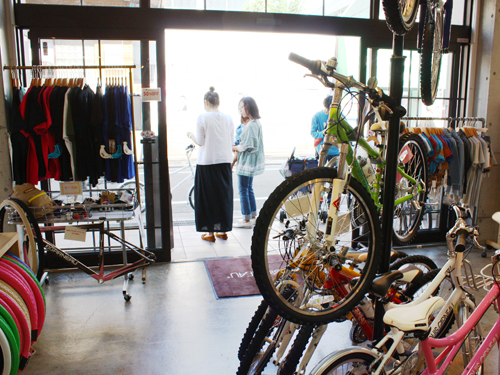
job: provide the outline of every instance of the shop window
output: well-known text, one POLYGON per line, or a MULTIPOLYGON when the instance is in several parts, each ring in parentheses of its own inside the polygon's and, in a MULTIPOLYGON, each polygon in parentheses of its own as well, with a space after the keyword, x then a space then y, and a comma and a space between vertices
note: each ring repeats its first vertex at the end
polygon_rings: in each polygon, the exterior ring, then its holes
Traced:
MULTIPOLYGON (((453 2, 452 19, 452 25, 467 25, 468 20, 464 20, 464 13, 466 4, 466 0, 454 0, 453 2)), ((382 3, 382 0, 379 0, 379 19, 385 19, 385 16, 382 3)), ((471 6, 471 2, 469 6, 470 8, 471 6)), ((417 22, 418 20, 418 14, 417 16, 417 22)))

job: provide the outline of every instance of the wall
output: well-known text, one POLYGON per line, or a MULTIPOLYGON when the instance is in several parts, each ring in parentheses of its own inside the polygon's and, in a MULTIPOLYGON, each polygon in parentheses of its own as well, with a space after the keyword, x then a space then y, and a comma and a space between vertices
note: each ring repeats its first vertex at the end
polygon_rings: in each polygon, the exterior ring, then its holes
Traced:
MULTIPOLYGON (((0 91, 5 93, 5 100, 0 100, 0 202, 9 196, 12 186, 12 180, 9 144, 7 130, 7 117, 5 101, 9 99, 8 89, 0 91)), ((10 10, 6 1, 0 1, 0 67, 2 67, 2 74, 0 74, 0 88, 4 88, 4 83, 6 83, 5 88, 9 87, 9 76, 8 72, 3 72, 3 66, 8 64, 9 58, 8 40, 13 41, 11 24, 10 20, 11 14, 10 10)))
MULTIPOLYGON (((496 160, 500 162, 500 51, 500 43, 494 43, 494 40, 500 41, 500 0, 487 0, 481 2, 478 17, 478 28, 474 31, 478 32, 475 78, 475 85, 470 93, 473 97, 473 116, 486 118, 486 126, 491 139, 492 149, 496 160)), ((491 219, 492 214, 500 210, 499 188, 500 184, 500 164, 496 164, 492 169, 483 179, 479 202, 478 221, 480 228, 480 242, 490 239, 496 240, 499 228, 498 224, 491 219)))

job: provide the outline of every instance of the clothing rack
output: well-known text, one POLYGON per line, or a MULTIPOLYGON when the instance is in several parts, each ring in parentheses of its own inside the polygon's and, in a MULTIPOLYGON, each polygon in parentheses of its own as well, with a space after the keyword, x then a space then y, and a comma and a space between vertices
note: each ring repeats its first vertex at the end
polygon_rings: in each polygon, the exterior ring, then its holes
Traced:
MULTIPOLYGON (((476 117, 457 117, 459 118, 451 117, 405 117, 400 120, 404 120, 417 121, 417 128, 434 128, 438 129, 443 128, 438 126, 432 127, 427 126, 427 124, 423 125, 418 124, 418 121, 442 121, 447 122, 449 127, 453 123, 460 126, 455 126, 456 130, 461 129, 469 136, 472 135, 478 135, 477 132, 484 133, 488 132, 489 129, 485 127, 486 121, 484 118, 476 117), (475 133, 470 133, 472 132, 467 129, 473 129, 475 133)), ((475 224, 477 220, 477 204, 470 204, 473 211, 473 223, 475 224)))
MULTIPOLYGON (((489 130, 485 126, 486 121, 484 118, 476 117, 460 117, 456 118, 452 117, 404 117, 400 120, 422 121, 447 121, 449 124, 453 122, 466 123, 474 123, 474 128, 478 131, 486 132, 489 130), (476 122, 481 122, 482 126, 479 128, 475 126, 476 122)), ((463 127, 468 127, 467 125, 463 127)))
MULTIPOLYGON (((3 70, 10 70, 11 74, 11 78, 13 78, 13 72, 20 70, 31 70, 35 72, 37 71, 50 70, 77 70, 98 69, 100 78, 102 84, 102 70, 113 69, 128 69, 129 73, 130 96, 133 98, 133 78, 132 69, 136 68, 136 65, 95 65, 79 66, 75 65, 57 66, 35 65, 33 66, 4 66, 3 70)), ((131 104, 132 130, 134 161, 135 177, 137 197, 140 207, 141 199, 139 192, 140 190, 138 165, 136 145, 136 140, 134 108, 133 102, 131 104)))
MULTIPOLYGON (((81 70, 98 69, 100 81, 102 86, 102 70, 115 69, 124 69, 129 71, 129 80, 131 103, 131 113, 132 133, 133 145, 134 163, 135 175, 136 195, 138 202, 140 208, 141 205, 140 186, 138 177, 139 175, 137 155, 136 144, 137 144, 136 140, 134 106, 132 101, 133 99, 133 77, 132 70, 136 68, 136 65, 89 65, 85 66, 69 65, 58 66, 37 65, 33 66, 4 66, 3 70, 10 70, 11 74, 12 83, 14 83, 14 72, 21 70, 31 70, 34 72, 46 70, 81 70)), ((143 267, 142 278, 143 282, 145 282, 146 276, 146 269, 143 267)), ((139 236, 140 240, 140 246, 144 248, 142 236, 139 236)), ((124 290, 125 290, 129 278, 125 277, 125 281, 124 290)), ((124 263, 126 260, 126 256, 124 252, 124 263)))

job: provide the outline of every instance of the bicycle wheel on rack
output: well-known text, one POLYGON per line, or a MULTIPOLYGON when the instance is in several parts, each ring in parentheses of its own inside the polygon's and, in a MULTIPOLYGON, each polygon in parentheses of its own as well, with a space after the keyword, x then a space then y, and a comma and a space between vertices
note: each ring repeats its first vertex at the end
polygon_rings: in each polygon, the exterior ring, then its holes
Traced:
POLYGON ((422 101, 425 105, 429 106, 433 104, 437 94, 440 74, 442 53, 443 53, 443 15, 439 12, 432 12, 427 9, 427 16, 423 31, 422 44, 420 74, 421 94, 422 101))
POLYGON ((277 375, 292 375, 294 374, 307 347, 310 339, 312 337, 316 327, 311 325, 303 325, 300 329, 296 336, 293 344, 290 350, 284 360, 280 365, 277 375))
POLYGON ((338 214, 334 245, 327 249, 324 233, 331 219, 324 223, 315 215, 310 216, 311 209, 318 212, 321 196, 330 194, 337 174, 336 169, 319 167, 305 170, 295 174, 279 185, 266 201, 257 219, 252 238, 252 265, 255 279, 261 293, 268 304, 284 318, 298 324, 324 324, 335 320, 345 315, 363 298, 376 272, 380 258, 380 225, 376 208, 366 189, 356 179, 350 179, 336 204, 338 208, 338 214), (356 282, 338 284, 333 287, 324 282, 324 276, 331 271, 331 265, 338 259, 355 267, 360 275, 356 282), (349 259, 345 257, 347 250, 357 250, 367 253, 361 260, 349 259), (284 210, 287 220, 280 222, 280 214, 284 210), (341 298, 335 288, 343 288, 341 298))
MULTIPOLYGON (((354 347, 350 348, 346 348, 330 354, 317 364, 314 369, 310 373, 310 375, 335 375, 358 374, 368 374, 372 373, 371 365, 377 357, 375 354, 367 349, 359 347, 354 347)), ((386 374, 385 370, 383 370, 379 373, 382 375, 386 374)))
POLYGON ((279 337, 280 337, 287 322, 286 320, 278 316, 276 312, 269 308, 264 318, 261 322, 242 359, 236 375, 247 375, 260 374, 266 367, 277 347, 279 337))
POLYGON ((16 225, 12 225, 8 223, 9 217, 23 226, 23 232, 19 231, 22 247, 20 256, 33 272, 39 281, 42 278, 45 264, 45 248, 42 235, 35 217, 27 205, 17 199, 10 198, 3 201, 0 205, 0 232, 11 232, 17 230, 16 225))
POLYGON ((424 203, 427 201, 428 171, 427 152, 422 140, 418 135, 411 133, 405 133, 400 138, 400 150, 398 158, 398 166, 402 168, 404 172, 412 178, 417 181, 417 185, 412 182, 398 173, 397 177, 396 194, 396 200, 404 197, 409 194, 413 194, 412 198, 394 206, 393 234, 393 240, 395 244, 401 245, 405 245, 411 242, 416 236, 424 215, 425 207, 424 203), (420 194, 416 190, 417 186, 421 188, 420 194))
POLYGON ((259 325, 265 314, 268 309, 268 305, 265 300, 262 300, 256 311, 251 319, 249 324, 242 339, 238 352, 238 358, 241 362, 254 335, 259 325))
POLYGON ((392 32, 398 35, 404 35, 412 28, 415 23, 419 5, 419 0, 383 0, 382 3, 385 15, 387 25, 392 32))

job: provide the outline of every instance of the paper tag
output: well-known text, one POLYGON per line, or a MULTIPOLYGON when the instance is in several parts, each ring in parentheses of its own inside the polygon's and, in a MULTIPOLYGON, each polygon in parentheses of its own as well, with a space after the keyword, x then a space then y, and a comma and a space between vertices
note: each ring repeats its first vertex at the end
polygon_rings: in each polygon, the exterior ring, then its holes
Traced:
POLYGON ((82 195, 82 182, 80 181, 77 181, 73 182, 61 182, 60 185, 60 191, 62 195, 82 195))
POLYGON ((120 200, 124 202, 131 203, 133 200, 133 195, 126 191, 125 191, 121 194, 120 199, 120 200))
POLYGON ((161 89, 159 88, 143 88, 142 91, 142 101, 144 102, 157 101, 161 101, 161 89))
POLYGON ((81 228, 70 226, 66 226, 65 228, 65 232, 64 239, 85 242, 86 240, 86 230, 81 228))

